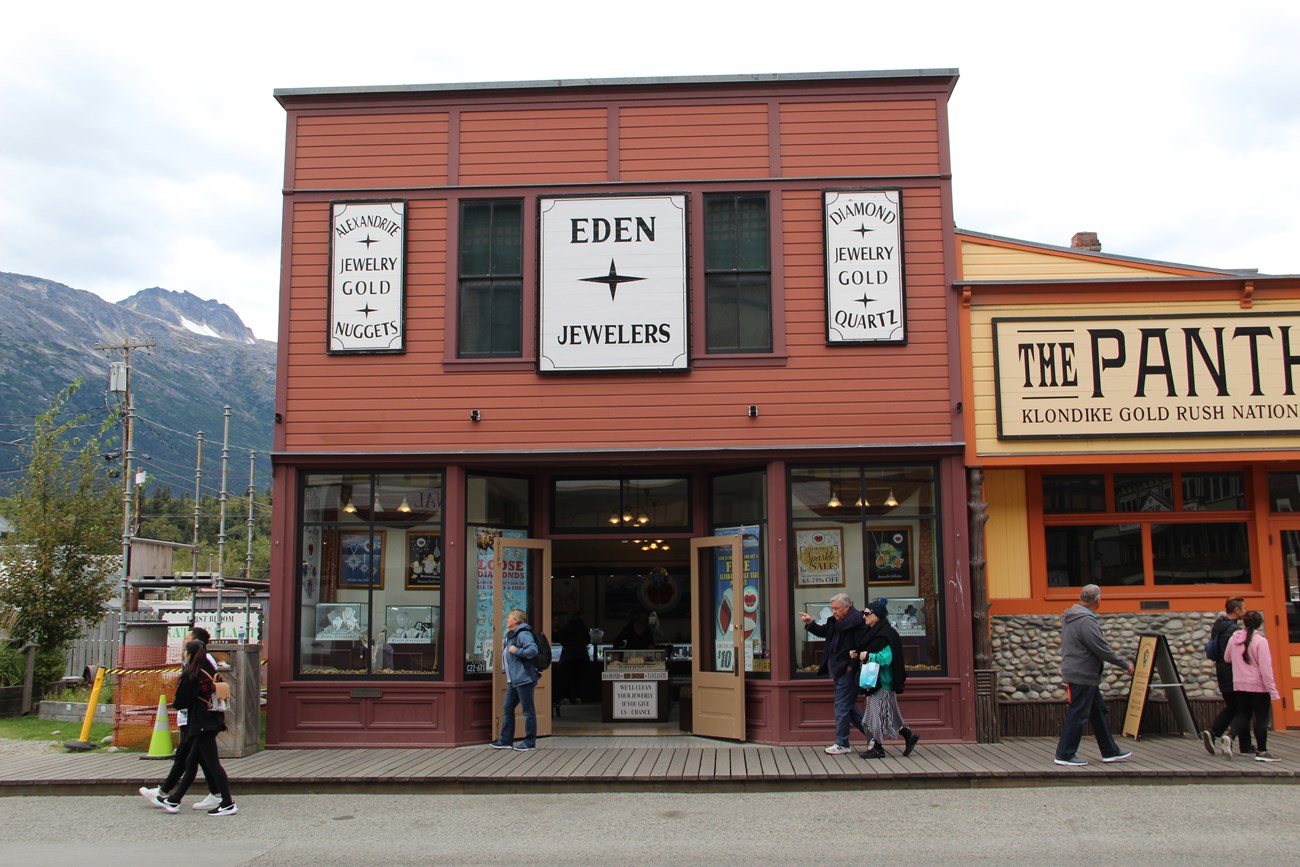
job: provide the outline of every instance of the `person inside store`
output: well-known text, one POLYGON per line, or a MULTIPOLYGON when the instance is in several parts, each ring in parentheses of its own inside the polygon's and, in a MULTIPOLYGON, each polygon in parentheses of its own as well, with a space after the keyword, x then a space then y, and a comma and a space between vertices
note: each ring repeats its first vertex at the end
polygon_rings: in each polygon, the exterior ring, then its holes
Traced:
POLYGON ((848 654, 859 646, 866 629, 863 612, 854 608, 852 598, 841 592, 830 600, 831 616, 825 623, 819 623, 804 611, 798 614, 807 631, 825 640, 825 650, 819 668, 819 675, 829 675, 834 684, 835 743, 825 748, 825 752, 832 755, 844 755, 852 752, 849 742, 850 727, 856 728, 865 735, 862 714, 857 708, 858 690, 858 667, 848 654))
POLYGON ((628 649, 652 649, 655 645, 654 635, 650 625, 648 616, 644 611, 637 609, 631 616, 629 621, 615 639, 614 644, 617 648, 628 649))
POLYGON ((584 680, 588 667, 588 645, 590 638, 590 631, 578 612, 574 611, 568 614, 561 627, 557 630, 555 638, 562 649, 557 667, 557 690, 559 704, 581 704, 584 680))

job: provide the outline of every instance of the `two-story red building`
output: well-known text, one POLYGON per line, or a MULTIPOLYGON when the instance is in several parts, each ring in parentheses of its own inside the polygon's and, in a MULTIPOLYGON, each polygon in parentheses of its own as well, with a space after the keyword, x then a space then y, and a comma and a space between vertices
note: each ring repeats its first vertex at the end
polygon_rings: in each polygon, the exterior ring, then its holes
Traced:
POLYGON ((831 743, 831 684, 816 672, 821 652, 796 615, 824 616, 832 595, 887 599, 909 655, 904 716, 931 741, 975 739, 959 339, 946 107, 956 70, 277 90, 288 117, 274 472, 276 511, 268 746, 446 746, 489 741, 498 704, 492 680, 504 609, 520 606, 556 640, 564 626, 587 632, 586 664, 576 667, 574 643, 547 676, 538 701, 560 708, 542 730, 620 733, 639 725, 768 743, 831 743), (632 655, 616 652, 631 621, 652 632, 654 649, 632 655))

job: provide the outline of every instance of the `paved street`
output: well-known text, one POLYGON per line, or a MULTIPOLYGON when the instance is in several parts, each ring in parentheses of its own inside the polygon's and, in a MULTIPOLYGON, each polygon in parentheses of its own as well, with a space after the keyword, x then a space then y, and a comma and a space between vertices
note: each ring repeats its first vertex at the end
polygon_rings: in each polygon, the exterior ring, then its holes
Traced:
POLYGON ((1188 785, 1040 787, 1036 788, 829 793, 660 793, 468 795, 262 795, 238 798, 240 814, 219 820, 187 809, 173 816, 151 808, 138 796, 0 797, 0 863, 43 865, 153 865, 193 863, 206 865, 625 864, 723 865, 1002 862, 1095 864, 1248 862, 1259 864, 1296 863, 1300 786, 1293 784, 1217 785, 1203 782, 1188 785))

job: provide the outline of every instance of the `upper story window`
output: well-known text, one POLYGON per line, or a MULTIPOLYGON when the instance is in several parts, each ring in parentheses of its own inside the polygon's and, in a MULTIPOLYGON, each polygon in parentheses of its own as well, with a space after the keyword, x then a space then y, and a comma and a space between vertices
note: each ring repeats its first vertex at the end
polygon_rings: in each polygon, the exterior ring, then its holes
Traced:
POLYGON ((705 276, 707 351, 713 353, 772 352, 772 303, 768 197, 764 194, 704 196, 704 262, 705 276))
POLYGON ((522 355, 522 272, 523 250, 522 202, 518 200, 463 201, 460 208, 458 286, 459 303, 458 344, 460 358, 516 358, 522 355))

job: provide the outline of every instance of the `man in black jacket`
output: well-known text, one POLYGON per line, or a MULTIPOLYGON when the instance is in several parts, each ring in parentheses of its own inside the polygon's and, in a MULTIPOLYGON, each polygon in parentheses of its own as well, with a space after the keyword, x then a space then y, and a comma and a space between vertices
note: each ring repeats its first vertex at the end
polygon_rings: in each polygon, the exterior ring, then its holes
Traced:
POLYGON ((828 674, 834 683, 835 743, 824 749, 827 754, 837 755, 852 753, 849 743, 850 726, 864 732, 861 712, 857 709, 858 690, 856 661, 850 659, 849 652, 857 648, 866 629, 863 613, 853 607, 853 602, 847 594, 841 593, 832 598, 830 604, 832 615, 824 624, 818 624, 807 612, 799 615, 807 631, 825 639, 825 647, 818 673, 828 674))
MULTIPOLYGON (((1226 706, 1213 721, 1209 729, 1201 732, 1201 739, 1207 751, 1214 756, 1217 745, 1224 756, 1231 757, 1231 739, 1226 733, 1236 715, 1237 699, 1234 691, 1231 665, 1224 661, 1224 654, 1230 635, 1239 628, 1241 619, 1245 611, 1243 598, 1235 597, 1225 601, 1225 614, 1216 619, 1211 629, 1216 645, 1214 662, 1217 682, 1226 706)), ((1246 727, 1240 735, 1240 755, 1249 755, 1253 750, 1250 730, 1246 727)))

